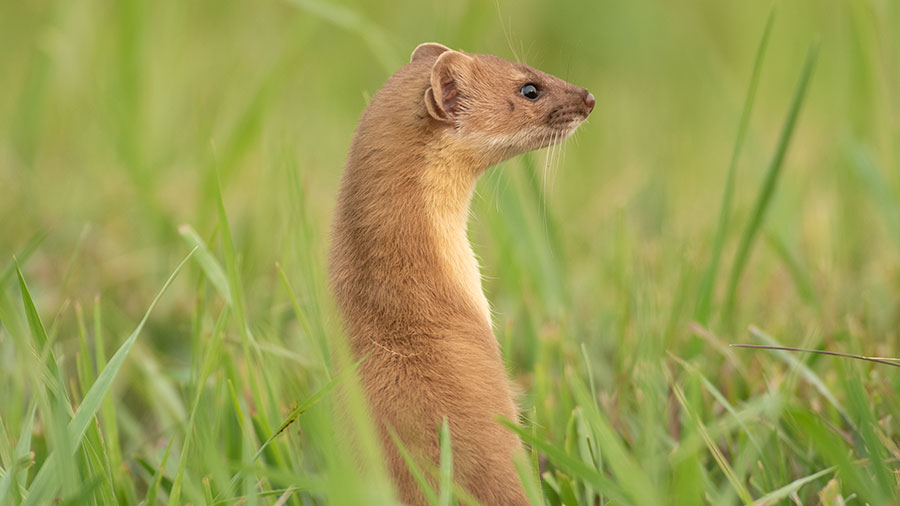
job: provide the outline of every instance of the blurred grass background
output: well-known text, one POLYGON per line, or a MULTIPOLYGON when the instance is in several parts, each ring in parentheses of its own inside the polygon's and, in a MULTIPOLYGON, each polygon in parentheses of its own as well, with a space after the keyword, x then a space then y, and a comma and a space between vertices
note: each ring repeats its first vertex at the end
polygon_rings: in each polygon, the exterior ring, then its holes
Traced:
MULTIPOLYGON (((728 349, 727 342, 765 342, 884 356, 900 356, 900 4, 892 0, 796 0, 777 3, 724 223, 723 248, 707 311, 697 309, 714 247, 726 177, 755 60, 772 8, 767 2, 515 2, 194 1, 105 0, 6 2, 0 6, 0 504, 220 503, 379 504, 392 500, 374 448, 365 455, 363 472, 333 431, 332 380, 328 343, 341 334, 326 284, 325 263, 330 217, 347 147, 364 103, 421 41, 438 41, 455 48, 517 59, 592 90, 598 105, 544 180, 545 153, 521 157, 487 173, 478 186, 470 228, 509 371, 522 389, 523 426, 533 459, 521 468, 535 500, 551 504, 897 504, 900 449, 900 378, 893 369, 821 357, 728 349), (762 191, 809 48, 817 41, 818 57, 785 157, 769 194, 762 191), (729 307, 729 275, 761 193, 769 197, 729 307), (175 266, 199 245, 139 333, 126 340, 175 266), (258 452, 299 409, 303 416, 258 452)), ((366 439, 365 414, 350 417, 366 439)))

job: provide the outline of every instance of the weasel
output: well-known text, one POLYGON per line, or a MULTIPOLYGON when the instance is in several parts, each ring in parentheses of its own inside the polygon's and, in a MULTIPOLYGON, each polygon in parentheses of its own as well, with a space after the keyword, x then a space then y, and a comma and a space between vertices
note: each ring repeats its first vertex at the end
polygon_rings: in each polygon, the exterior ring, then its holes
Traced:
POLYGON ((413 50, 410 63, 400 68, 372 98, 361 117, 349 151, 335 214, 329 258, 330 279, 354 356, 362 359, 359 375, 381 437, 388 464, 400 499, 407 504, 425 504, 425 499, 390 436, 389 427, 426 470, 439 462, 439 426, 445 417, 450 425, 455 481, 485 505, 528 505, 514 465, 514 455, 521 450, 520 438, 497 422, 498 416, 517 421, 517 410, 491 323, 490 307, 482 290, 480 270, 466 235, 469 206, 478 177, 488 168, 521 153, 549 146, 569 136, 588 116, 596 103, 591 92, 530 67, 491 56, 451 50, 437 43, 425 43, 413 50))

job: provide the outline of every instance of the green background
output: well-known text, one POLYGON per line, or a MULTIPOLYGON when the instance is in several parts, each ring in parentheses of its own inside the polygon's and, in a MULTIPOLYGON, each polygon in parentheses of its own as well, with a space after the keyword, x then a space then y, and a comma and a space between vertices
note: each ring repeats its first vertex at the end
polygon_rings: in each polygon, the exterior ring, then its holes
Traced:
MULTIPOLYGON (((334 431, 331 343, 341 334, 324 272, 329 225, 347 146, 365 102, 420 42, 437 41, 454 48, 519 60, 592 90, 598 102, 589 120, 561 149, 522 156, 489 171, 479 183, 469 230, 509 372, 521 388, 522 429, 536 441, 520 468, 533 499, 552 504, 731 504, 787 501, 792 492, 803 504, 896 503, 900 376, 890 367, 830 357, 728 348, 729 343, 774 343, 878 356, 900 356, 900 4, 893 0, 802 0, 769 2, 325 1, 0 1, 0 8, 0 502, 67 500, 74 504, 225 503, 380 504, 391 496, 361 402, 349 417, 367 450, 354 456, 334 431), (127 340, 170 273, 197 244, 201 244, 133 340, 127 340), (263 451, 255 453, 297 409, 303 414, 263 451), (722 203, 735 146, 734 192, 722 203), (718 244, 722 261, 711 269, 718 244)), ((435 503, 450 499, 448 484, 437 480, 435 503)))

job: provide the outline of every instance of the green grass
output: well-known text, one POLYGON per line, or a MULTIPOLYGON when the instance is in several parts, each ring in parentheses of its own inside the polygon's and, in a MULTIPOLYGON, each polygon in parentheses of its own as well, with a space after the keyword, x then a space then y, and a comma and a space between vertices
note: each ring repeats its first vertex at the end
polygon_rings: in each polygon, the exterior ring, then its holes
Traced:
MULTIPOLYGON (((0 504, 392 504, 393 492, 327 286, 325 263, 330 220, 346 150, 364 103, 419 42, 432 41, 521 60, 585 86, 598 98, 594 114, 563 150, 520 157, 489 171, 478 185, 470 228, 509 373, 521 388, 521 421, 505 423, 527 443, 516 467, 534 505, 893 504, 900 502, 900 377, 892 367, 819 355, 731 348, 728 343, 758 343, 886 357, 900 356, 900 98, 900 3, 872 1, 694 2, 370 2, 342 0, 151 2, 145 0, 0 3, 0 504), (338 393, 349 400, 340 412, 333 408, 338 393)), ((440 463, 421 463, 402 451, 429 504, 475 504, 452 480, 451 437, 444 425, 440 463)))

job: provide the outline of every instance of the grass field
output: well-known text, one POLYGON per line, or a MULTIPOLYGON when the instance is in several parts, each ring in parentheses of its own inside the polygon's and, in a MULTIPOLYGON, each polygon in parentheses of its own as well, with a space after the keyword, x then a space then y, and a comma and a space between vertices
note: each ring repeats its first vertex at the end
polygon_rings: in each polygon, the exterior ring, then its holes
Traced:
MULTIPOLYGON (((324 272, 329 223, 346 149, 365 101, 422 41, 520 60, 586 87, 598 97, 594 114, 562 151, 522 156, 488 172, 478 186, 470 228, 509 372, 521 388, 521 432, 530 452, 518 467, 535 505, 900 504, 900 369, 821 355, 729 348, 728 343, 778 344, 885 357, 900 357, 900 7, 896 0, 786 0, 779 2, 629 2, 292 0, 286 1, 0 0, 0 504, 391 504, 391 492, 363 406, 357 401, 348 420, 334 420, 331 395, 339 382, 353 392, 353 377, 333 374, 330 344, 342 334, 324 272), (339 421, 358 430, 365 451, 352 456, 334 430, 339 421)), ((440 478, 433 504, 466 503, 465 496, 440 478)))

